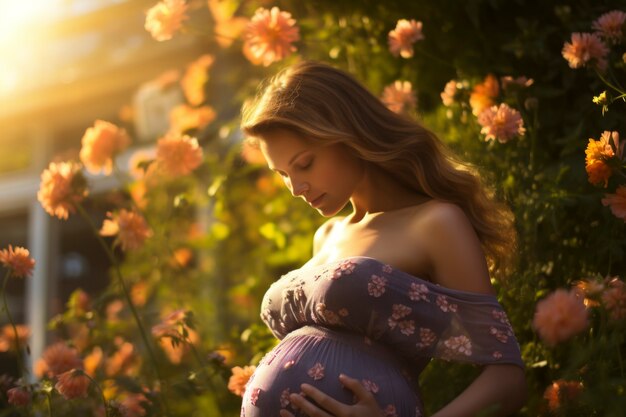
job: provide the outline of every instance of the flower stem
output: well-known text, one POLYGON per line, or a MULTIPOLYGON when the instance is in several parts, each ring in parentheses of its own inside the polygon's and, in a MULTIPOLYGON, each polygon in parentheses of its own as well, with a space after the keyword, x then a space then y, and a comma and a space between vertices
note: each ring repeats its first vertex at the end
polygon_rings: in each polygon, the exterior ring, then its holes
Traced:
MULTIPOLYGON (((114 267, 120 285, 127 303, 138 327, 142 338, 154 367, 155 373, 160 383, 164 388, 166 385, 165 381, 161 376, 157 360, 147 337, 145 330, 134 305, 128 289, 126 285, 118 263, 110 248, 98 232, 98 229, 93 222, 80 203, 76 204, 76 206, 82 217, 87 221, 100 244, 103 248, 107 256, 114 267)), ((162 405, 166 415, 170 415, 169 408, 163 394, 160 398, 162 398, 162 405)))
POLYGON ((624 94, 626 94, 626 92, 624 91, 612 84, 607 80, 605 78, 596 68, 595 71, 598 76, 605 84, 619 93, 623 95, 624 94))
POLYGON ((46 393, 47 401, 47 405, 48 413, 49 417, 53 417, 52 407, 51 402, 51 393, 49 392, 46 393))
POLYGON ((87 377, 96 387, 100 393, 102 399, 105 412, 105 417, 109 417, 109 414, 106 399, 104 395, 104 393, 99 384, 89 375, 85 372, 83 370, 83 375, 87 377))
POLYGON ((11 275, 10 269, 6 274, 4 278, 2 289, 2 295, 3 305, 10 323, 14 332, 16 349, 18 359, 20 374, 22 376, 29 374, 24 364, 24 358, 23 358, 19 341, 19 337, 17 329, 9 309, 6 297, 6 288, 9 278, 11 275))

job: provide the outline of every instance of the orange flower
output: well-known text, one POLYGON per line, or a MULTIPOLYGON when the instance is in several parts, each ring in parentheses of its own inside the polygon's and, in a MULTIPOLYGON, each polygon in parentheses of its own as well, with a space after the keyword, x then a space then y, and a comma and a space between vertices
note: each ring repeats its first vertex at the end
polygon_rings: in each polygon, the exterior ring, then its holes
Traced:
POLYGON ((397 21, 396 28, 388 33, 388 43, 390 52, 396 57, 399 55, 404 58, 409 58, 414 55, 413 44, 419 40, 423 40, 424 38, 422 31, 422 22, 413 20, 401 19, 397 21))
POLYGON ((186 5, 184 0, 162 0, 147 11, 145 23, 145 28, 152 36, 156 41, 163 41, 171 39, 176 31, 180 29, 184 20, 189 19, 186 14, 188 6, 186 5))
POLYGON ((181 87, 186 98, 189 103, 194 106, 198 106, 206 100, 204 88, 209 78, 209 69, 212 65, 214 61, 214 57, 210 54, 206 54, 201 56, 190 64, 189 64, 181 81, 181 87))
POLYGON ((9 404, 17 406, 25 406, 29 404, 31 400, 31 394, 28 390, 23 387, 16 387, 8 390, 7 395, 9 404))
POLYGON ((583 67, 589 64, 597 68, 602 71, 607 67, 607 62, 606 57, 610 51, 601 40, 598 35, 590 33, 573 33, 571 36, 571 43, 565 43, 562 50, 562 54, 571 68, 578 68, 583 67))
POLYGON ((602 199, 601 202, 604 206, 609 206, 611 211, 615 217, 624 220, 626 223, 626 186, 622 185, 619 185, 616 190, 615 194, 605 194, 605 198, 602 199))
POLYGON ((289 12, 281 11, 278 7, 274 7, 270 10, 263 8, 258 8, 246 28, 244 35, 244 55, 255 65, 261 64, 266 67, 285 58, 298 49, 292 44, 300 39, 299 29, 296 25, 296 20, 292 18, 289 12))
POLYGON ((60 394, 67 400, 81 397, 87 397, 87 391, 91 381, 82 370, 73 369, 58 376, 58 381, 55 385, 55 387, 60 394))
POLYGON ((216 116, 215 111, 209 106, 204 106, 196 108, 184 104, 174 107, 170 112, 170 119, 171 131, 174 133, 182 133, 191 129, 202 129, 214 120, 216 116))
POLYGON ((143 245, 144 241, 152 235, 152 231, 149 228, 144 218, 137 212, 120 209, 117 213, 107 212, 109 219, 105 219, 99 233, 103 236, 117 236, 114 244, 120 244, 123 250, 134 250, 139 248, 143 245))
POLYGON ((44 375, 55 376, 73 369, 77 369, 82 368, 83 363, 76 349, 68 346, 63 342, 58 342, 46 348, 36 366, 35 374, 40 377, 44 375))
POLYGON ((105 369, 105 373, 109 378, 117 375, 131 375, 136 371, 139 359, 135 353, 133 344, 129 342, 123 341, 120 337, 116 342, 118 349, 112 356, 106 359, 104 367, 105 369))
MULTIPOLYGON (((8 324, 3 326, 0 332, 0 352, 6 352, 12 350, 16 350, 16 336, 12 325, 8 324)), ((30 335, 30 330, 28 326, 24 325, 16 325, 17 335, 18 341, 20 347, 24 347, 27 343, 28 339, 30 335)))
POLYGON ((186 135, 177 135, 169 134, 158 140, 157 147, 157 154, 156 156, 158 168, 163 170, 167 175, 174 176, 188 175, 202 163, 203 153, 202 148, 200 148, 196 139, 186 135))
POLYGON ((610 313, 611 318, 614 320, 623 320, 626 316, 626 285, 617 276, 608 281, 605 291, 602 294, 602 300, 606 308, 610 313))
POLYGON ((31 275, 35 264, 35 260, 31 258, 27 249, 20 247, 13 248, 10 244, 7 249, 0 250, 0 263, 8 269, 11 275, 19 278, 23 278, 31 275))
POLYGON ((483 82, 474 86, 473 90, 470 96, 469 102, 472 109, 473 114, 477 116, 481 114, 486 109, 495 105, 495 100, 499 94, 499 87, 497 78, 493 74, 488 74, 483 82))
POLYGON ((605 131, 597 141, 591 138, 585 151, 586 170, 588 174, 588 179, 591 184, 598 185, 604 182, 604 187, 607 187, 609 179, 613 173, 613 169, 611 168, 610 164, 615 156, 615 153, 610 141, 612 139, 618 153, 618 158, 621 158, 621 148, 619 146, 619 135, 615 132, 605 131))
POLYGON ((456 80, 451 80, 445 84, 444 91, 440 95, 443 104, 448 107, 452 105, 455 101, 455 96, 456 98, 458 87, 457 89, 457 84, 458 84, 456 80))
POLYGON ((173 254, 173 263, 178 266, 183 267, 187 266, 193 257, 193 251, 188 248, 184 247, 175 250, 173 254))
POLYGON ((597 34, 613 44, 619 44, 623 38, 623 28, 626 21, 626 12, 615 10, 600 16, 597 20, 593 22, 592 27, 596 32, 597 34))
POLYGON ((231 369, 232 375, 229 380, 228 385, 229 390, 236 395, 243 396, 245 389, 247 383, 254 372, 257 366, 246 366, 242 367, 236 366, 231 369))
POLYGON ((148 295, 149 291, 149 287, 146 281, 139 281, 133 285, 130 291, 132 300, 134 305, 139 307, 144 306, 147 300, 148 295))
POLYGON ((103 355, 103 351, 99 346, 95 346, 89 355, 84 358, 84 369, 86 373, 94 378, 96 370, 102 361, 103 355))
POLYGON ((562 289, 558 289, 537 303, 535 314, 533 320, 533 327, 536 329, 540 336, 548 345, 553 346, 560 342, 564 341, 581 332, 587 329, 589 325, 588 316, 588 312, 583 302, 583 298, 579 292, 575 290, 569 291, 562 289))
POLYGON ((86 182, 81 172, 81 168, 79 164, 72 162, 52 163, 41 175, 41 182, 37 197, 45 210, 51 215, 56 216, 61 219, 67 219, 69 214, 76 212, 76 204, 80 203, 87 195, 86 182))
POLYGON ((557 411, 563 404, 574 400, 579 396, 583 389, 582 383, 577 381, 569 381, 561 379, 555 381, 549 386, 546 389, 544 393, 544 397, 548 402, 548 406, 551 411, 557 411))
POLYGON ((478 118, 478 123, 482 126, 481 133, 486 135, 485 140, 492 140, 496 139, 501 143, 505 143, 517 136, 523 136, 526 132, 523 124, 523 120, 520 113, 516 110, 509 107, 505 102, 499 106, 494 106, 483 111, 478 118))
POLYGON ((411 83, 407 81, 401 81, 397 80, 392 84, 385 87, 383 92, 382 99, 383 103, 391 110, 396 113, 405 113, 416 108, 417 102, 417 98, 414 92, 413 92, 411 83))
POLYGON ((586 280, 580 280, 575 283, 575 289, 581 292, 585 296, 584 301, 585 306, 589 308, 598 306, 600 304, 594 299, 601 294, 604 289, 604 284, 600 281, 593 279, 588 279, 586 280))
POLYGON ((127 148, 130 143, 130 139, 125 130, 111 123, 101 120, 96 120, 94 126, 87 129, 83 136, 81 141, 82 145, 80 153, 80 159, 83 163, 88 171, 94 174, 98 174, 101 170, 106 175, 112 173, 113 161, 114 156, 127 148))

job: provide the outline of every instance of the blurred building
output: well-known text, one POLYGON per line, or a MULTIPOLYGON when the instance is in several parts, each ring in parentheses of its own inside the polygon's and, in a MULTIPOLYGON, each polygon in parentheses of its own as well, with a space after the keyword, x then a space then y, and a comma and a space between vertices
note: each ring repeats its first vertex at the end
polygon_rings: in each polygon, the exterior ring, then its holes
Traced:
MULTIPOLYGON (((70 293, 79 287, 93 295, 108 284, 108 262, 87 224, 77 217, 62 221, 45 213, 36 199, 40 174, 51 160, 77 156, 84 131, 97 119, 120 123, 122 109, 152 120, 149 126, 157 126, 155 131, 145 131, 146 122, 132 135, 147 146, 156 139, 160 125, 167 125, 166 108, 181 97, 174 95, 163 96, 149 88, 140 88, 144 83, 171 69, 180 69, 203 53, 203 46, 197 37, 178 36, 167 42, 155 42, 144 29, 145 12, 158 0, 35 0, 26 2, 0 2, 0 14, 8 21, 0 22, 0 166, 0 249, 10 245, 27 247, 37 262, 33 276, 25 280, 12 280, 7 287, 9 307, 16 322, 29 324, 31 328, 31 363, 39 357, 47 342, 46 325, 50 318, 62 312, 70 293)), ((92 196, 116 185, 104 177, 89 177, 92 196)), ((4 352, 0 354, 0 374, 14 369, 4 352)), ((91 202, 89 209, 94 218, 103 217, 105 206, 91 202)), ((0 315, 0 326, 7 323, 6 315, 0 315)))

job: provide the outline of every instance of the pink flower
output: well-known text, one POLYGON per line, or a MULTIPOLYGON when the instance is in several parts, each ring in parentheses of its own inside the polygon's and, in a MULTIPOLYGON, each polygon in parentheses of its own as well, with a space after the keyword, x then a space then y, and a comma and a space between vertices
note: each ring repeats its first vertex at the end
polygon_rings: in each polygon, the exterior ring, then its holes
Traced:
POLYGON ((375 275, 372 275, 368 283, 368 294, 374 297, 379 297, 386 292, 387 278, 375 275))
POLYGON ((567 60, 571 68, 578 68, 583 67, 589 64, 594 66, 603 71, 607 65, 606 55, 610 52, 608 49, 598 36, 599 35, 588 33, 573 33, 571 37, 571 43, 565 43, 562 52, 563 57, 567 60))
POLYGON ((374 394, 379 392, 379 388, 377 384, 372 381, 367 379, 363 379, 361 382, 366 390, 374 394))
POLYGON ((144 241, 153 234, 142 215, 134 211, 129 211, 121 208, 117 213, 107 212, 108 219, 104 220, 102 227, 99 233, 103 236, 117 236, 114 243, 120 244, 123 250, 134 250, 138 249, 143 245, 144 241))
POLYGON ((396 409, 394 405, 390 404, 386 406, 386 407, 383 411, 384 414, 382 415, 385 417, 398 417, 396 409))
POLYGON ((457 304, 451 303, 449 302, 447 297, 444 295, 438 295, 436 299, 436 303, 443 312, 457 312, 458 306, 457 304))
POLYGON ((25 406, 29 404, 31 400, 31 393, 26 389, 22 387, 16 387, 8 390, 7 393, 9 405, 10 404, 17 406, 25 406))
POLYGON ((318 362, 313 367, 309 369, 307 373, 312 379, 317 380, 324 378, 324 368, 322 364, 318 362))
POLYGON ((626 223, 626 186, 622 185, 619 185, 616 190, 615 194, 605 194, 605 197, 601 201, 604 206, 609 206, 611 211, 615 217, 624 220, 626 223))
POLYGON ((405 320, 398 322, 398 329, 399 327, 401 333, 407 336, 409 336, 415 332, 415 324, 414 320, 405 320))
POLYGON ((425 284, 411 283, 410 288, 408 293, 409 297, 412 301, 418 301, 422 300, 423 301, 430 302, 427 297, 429 290, 425 284))
POLYGON ((263 8, 258 8, 246 28, 244 35, 244 55, 255 65, 259 65, 268 66, 283 59, 298 49, 292 44, 300 39, 299 29, 296 25, 296 20, 292 18, 290 13, 281 10, 277 7, 274 7, 270 10, 263 8))
POLYGON ((382 101, 388 108, 396 113, 405 113, 416 108, 417 100, 415 93, 413 92, 411 83, 407 81, 400 81, 398 80, 384 88, 382 96, 382 101))
POLYGON ((548 345, 553 346, 560 342, 567 340, 577 334, 582 332, 589 327, 588 312, 584 304, 582 295, 576 290, 569 291, 562 289, 558 289, 537 303, 535 313, 532 324, 542 338, 548 345))
MULTIPOLYGON (((15 332, 12 325, 8 324, 0 328, 0 352, 5 352, 17 349, 16 336, 15 332)), ((30 335, 30 328, 26 325, 21 325, 19 324, 14 327, 17 331, 17 341, 20 347, 24 347, 28 342, 28 338, 30 335)))
POLYGON ((129 393, 121 400, 119 408, 122 415, 122 417, 141 417, 146 415, 146 410, 142 404, 149 404, 151 403, 143 393, 129 393))
POLYGON ((10 271, 12 275, 18 278, 23 278, 31 275, 35 264, 35 260, 31 258, 28 250, 22 247, 17 247, 14 249, 12 245, 9 245, 7 249, 0 250, 0 263, 10 271))
POLYGON ((175 177, 189 174, 202 164, 203 152, 198 143, 197 139, 186 135, 178 135, 170 134, 162 138, 157 143, 156 160, 157 166, 161 169, 168 175, 175 177))
POLYGON ((446 106, 451 106, 455 102, 455 98, 457 93, 457 80, 452 80, 447 82, 442 93, 441 92, 440 96, 445 107, 446 106))
POLYGON ((58 376, 58 381, 55 385, 55 387, 60 394, 67 399, 71 399, 81 397, 87 397, 87 391, 91 381, 84 373, 82 370, 70 370, 58 376))
POLYGON ((426 328, 420 328, 419 335, 420 333, 420 342, 419 342, 415 345, 420 348, 425 348, 430 346, 436 341, 437 337, 435 333, 430 329, 426 328))
POLYGON ((398 320, 410 314, 412 310, 411 308, 405 305, 399 304, 394 304, 392 307, 392 318, 396 320, 398 320))
POLYGON ((602 37, 607 41, 613 44, 617 44, 620 43, 623 37, 623 27, 626 20, 626 13, 618 10, 615 10, 601 15, 598 19, 593 22, 592 27, 596 32, 596 34, 602 37))
POLYGON ((526 133, 523 124, 523 120, 519 112, 511 108, 507 104, 503 103, 498 106, 494 106, 483 111, 478 118, 478 123, 482 126, 481 133, 486 135, 484 140, 490 140, 497 139, 500 143, 505 143, 516 136, 522 136, 526 133))
POLYGON ((81 173, 81 168, 78 163, 68 162, 56 163, 52 162, 47 169, 42 172, 40 188, 37 195, 39 201, 46 212, 61 219, 67 219, 69 214, 76 212, 76 204, 80 203, 87 195, 86 182, 81 173))
POLYGON ((290 389, 288 388, 281 392, 280 403, 282 408, 286 408, 290 403, 289 394, 290 396, 290 389))
POLYGON ((422 31, 422 22, 413 20, 401 19, 398 21, 395 29, 389 32, 388 37, 389 50, 396 57, 399 55, 404 58, 409 58, 414 55, 413 44, 419 40, 423 40, 424 38, 422 31))
POLYGON ((80 159, 90 173, 96 174, 101 171, 108 175, 112 172, 113 162, 115 155, 127 148, 130 143, 130 139, 126 131, 111 123, 101 120, 96 120, 94 126, 87 129, 84 134, 81 141, 82 145, 80 152, 80 159))
POLYGON ((42 357, 36 366, 36 375, 41 376, 45 374, 49 376, 55 376, 73 369, 81 369, 83 366, 83 362, 79 356, 76 349, 68 346, 63 342, 58 342, 48 347, 43 353, 42 357))
POLYGON ((145 28, 152 36, 156 41, 163 41, 171 39, 176 31, 180 29, 184 20, 189 19, 186 14, 188 6, 186 5, 184 0, 163 0, 148 10, 146 15, 145 28))
POLYGON ((467 356, 472 356, 472 344, 469 338, 464 335, 459 335, 461 336, 451 337, 444 341, 444 346, 452 351, 452 352, 461 354, 467 356))

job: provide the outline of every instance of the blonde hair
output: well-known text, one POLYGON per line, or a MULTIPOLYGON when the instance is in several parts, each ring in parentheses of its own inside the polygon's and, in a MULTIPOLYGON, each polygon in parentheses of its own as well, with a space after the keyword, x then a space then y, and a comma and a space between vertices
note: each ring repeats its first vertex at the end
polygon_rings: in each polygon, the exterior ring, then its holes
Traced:
POLYGON ((314 141, 325 144, 342 144, 349 147, 362 159, 375 164, 412 189, 438 200, 453 203, 462 208, 472 224, 483 246, 492 274, 508 273, 515 253, 516 239, 513 214, 505 204, 496 201, 493 192, 483 184, 478 171, 470 164, 460 161, 434 134, 411 118, 393 112, 349 74, 324 63, 303 61, 283 70, 263 84, 255 99, 245 104, 242 111, 241 128, 251 143, 277 129, 286 129, 314 141))

